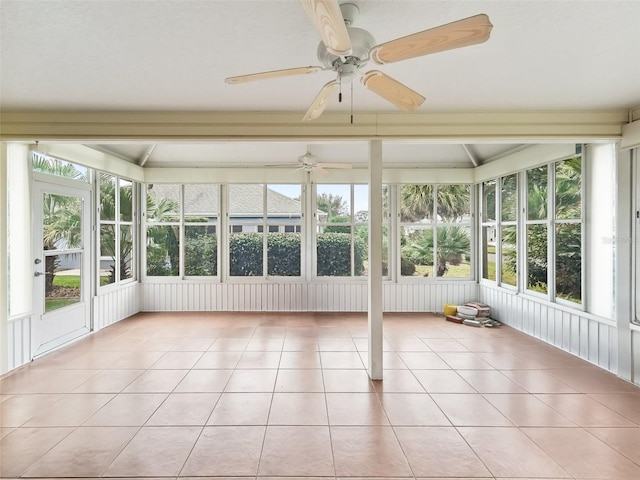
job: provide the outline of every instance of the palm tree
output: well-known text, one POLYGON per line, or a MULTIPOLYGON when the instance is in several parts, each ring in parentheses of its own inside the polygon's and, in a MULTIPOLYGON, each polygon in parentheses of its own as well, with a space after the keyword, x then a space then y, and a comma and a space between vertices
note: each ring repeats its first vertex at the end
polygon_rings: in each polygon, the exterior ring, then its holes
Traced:
POLYGON ((401 222, 416 222, 423 219, 433 219, 436 214, 443 223, 452 223, 470 213, 470 191, 468 185, 443 185, 437 186, 428 184, 422 185, 412 185, 401 186, 401 222), (437 213, 433 210, 437 203, 437 213))
MULTIPOLYGON (((169 275, 179 275, 179 233, 176 225, 154 225, 147 228, 147 274, 164 276, 169 275)), ((162 196, 156 197, 148 192, 146 198, 146 213, 148 222, 160 222, 175 221, 180 206, 176 200, 162 196)))
POLYGON ((448 270, 450 265, 459 265, 464 258, 470 251, 470 243, 469 230, 465 228, 457 226, 450 226, 446 227, 441 227, 437 229, 437 257, 436 273, 438 277, 443 276, 448 270))
MULTIPOLYGON (((116 273, 115 260, 119 257, 120 271, 120 280, 130 278, 131 274, 130 264, 133 246, 133 233, 131 228, 120 227, 120 232, 116 233, 116 224, 102 224, 100 230, 100 237, 101 255, 111 256, 114 263, 110 267, 108 283, 114 283, 116 279, 116 273), (120 235, 120 250, 116 252, 116 234, 120 235)), ((116 220, 116 179, 109 175, 102 175, 100 183, 100 214, 102 219, 116 220)), ((132 219, 133 193, 133 188, 119 188, 120 200, 120 218, 132 219)))
MULTIPOLYGON (((81 233, 81 202, 75 197, 45 193, 43 197, 43 250, 54 250, 63 246, 67 248, 75 248, 81 245, 82 238, 81 233)), ((32 169, 36 171, 67 178, 79 180, 86 180, 86 175, 78 170, 73 164, 39 154, 34 151, 32 161, 32 169)), ((57 255, 47 255, 45 259, 45 292, 52 292, 55 274, 60 262, 57 255)))

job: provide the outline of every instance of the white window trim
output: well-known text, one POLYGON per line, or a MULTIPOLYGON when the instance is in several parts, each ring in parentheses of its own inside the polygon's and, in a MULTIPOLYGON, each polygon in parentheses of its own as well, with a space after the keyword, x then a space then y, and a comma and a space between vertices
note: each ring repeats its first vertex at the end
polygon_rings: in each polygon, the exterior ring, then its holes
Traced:
POLYGON ((477 250, 474 246, 477 238, 474 226, 475 222, 476 186, 471 183, 418 183, 414 185, 433 185, 434 202, 433 221, 420 225, 434 230, 433 255, 434 260, 433 267, 434 275, 425 277, 421 276, 402 276, 401 271, 401 249, 400 245, 401 229, 405 226, 414 224, 401 222, 401 185, 410 185, 414 183, 396 184, 397 190, 394 195, 395 201, 395 215, 397 222, 395 233, 397 240, 397 250, 394 254, 395 266, 394 270, 398 284, 430 284, 476 282, 476 271, 481 270, 476 267, 477 250), (445 276, 439 277, 436 274, 437 242, 437 227, 457 226, 469 228, 470 243, 469 260, 471 274, 467 277, 449 277, 445 276), (437 222, 437 187, 448 185, 465 185, 469 187, 470 203, 470 218, 468 222, 452 223, 437 222))

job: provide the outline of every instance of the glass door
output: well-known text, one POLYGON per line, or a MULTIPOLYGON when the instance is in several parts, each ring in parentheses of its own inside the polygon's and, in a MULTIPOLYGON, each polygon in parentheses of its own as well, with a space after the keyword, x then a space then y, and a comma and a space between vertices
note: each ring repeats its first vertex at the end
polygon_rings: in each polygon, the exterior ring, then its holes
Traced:
POLYGON ((35 318, 32 327, 33 357, 37 356, 89 332, 90 328, 90 273, 91 269, 90 244, 90 191, 45 183, 36 181, 34 185, 33 265, 34 269, 34 308, 35 318))

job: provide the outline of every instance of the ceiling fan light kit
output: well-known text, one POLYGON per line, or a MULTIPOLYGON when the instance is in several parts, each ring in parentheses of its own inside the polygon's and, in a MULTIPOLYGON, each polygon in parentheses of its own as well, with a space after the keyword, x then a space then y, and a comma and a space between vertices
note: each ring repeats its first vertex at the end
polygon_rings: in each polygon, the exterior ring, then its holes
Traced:
POLYGON ((321 38, 317 51, 318 60, 324 67, 317 66, 299 67, 230 77, 225 80, 229 85, 273 78, 315 73, 324 70, 336 72, 337 79, 325 84, 317 95, 303 118, 306 123, 319 117, 325 109, 329 100, 343 82, 353 84, 358 77, 365 87, 404 111, 410 111, 417 108, 425 101, 425 97, 377 69, 362 74, 361 69, 371 60, 381 65, 486 42, 493 27, 487 15, 481 14, 422 31, 377 45, 373 36, 368 31, 351 26, 359 14, 359 8, 353 3, 338 4, 338 0, 299 0, 321 38))

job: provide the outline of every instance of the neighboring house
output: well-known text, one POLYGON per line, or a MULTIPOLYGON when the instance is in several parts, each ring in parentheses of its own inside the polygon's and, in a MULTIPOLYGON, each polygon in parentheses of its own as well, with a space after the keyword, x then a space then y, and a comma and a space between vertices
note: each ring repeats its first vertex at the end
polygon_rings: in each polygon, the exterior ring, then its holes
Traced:
MULTIPOLYGON (((264 230, 264 214, 267 210, 267 224, 269 232, 300 232, 302 223, 302 209, 301 202, 269 188, 266 191, 266 207, 264 203, 264 195, 263 186, 259 184, 234 184, 229 187, 229 225, 232 233, 260 232, 264 230)), ((208 222, 216 224, 211 226, 211 232, 215 233, 220 209, 217 189, 212 189, 210 185, 193 184, 185 192, 184 205, 185 215, 195 219, 200 217, 203 224, 208 222)), ((154 184, 148 186, 148 194, 153 195, 157 198, 166 198, 178 202, 177 190, 171 185, 154 184)), ((321 221, 326 219, 327 213, 318 211, 317 215, 321 221)))

